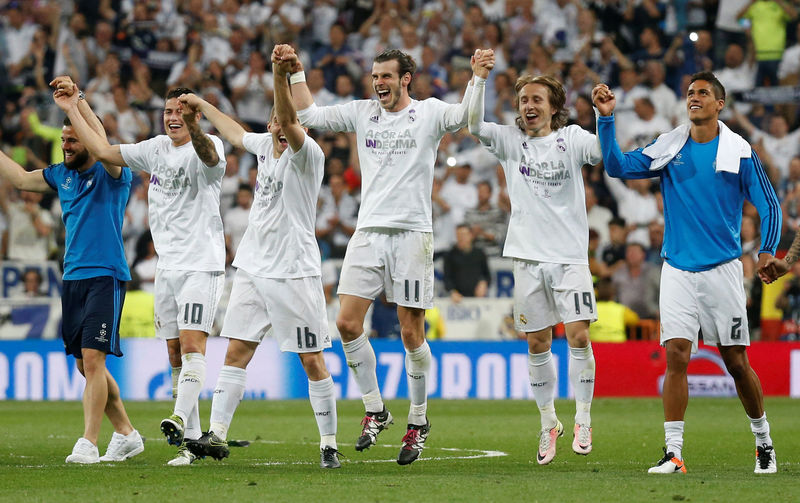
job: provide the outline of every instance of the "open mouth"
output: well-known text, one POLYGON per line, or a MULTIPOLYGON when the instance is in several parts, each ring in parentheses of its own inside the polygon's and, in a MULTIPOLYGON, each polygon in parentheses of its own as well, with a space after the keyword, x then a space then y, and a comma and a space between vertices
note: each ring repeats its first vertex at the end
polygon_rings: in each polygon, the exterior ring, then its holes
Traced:
POLYGON ((689 110, 700 110, 701 108, 701 106, 697 105, 691 105, 689 108, 689 110))
POLYGON ((526 121, 530 123, 535 121, 538 117, 538 115, 532 112, 529 112, 525 114, 526 121))
POLYGON ((174 131, 181 129, 182 125, 178 124, 169 124, 168 127, 169 130, 174 131))
POLYGON ((389 99, 390 95, 390 91, 385 89, 377 89, 376 92, 378 97, 380 101, 385 101, 389 99))
POLYGON ((287 147, 288 146, 288 142, 285 136, 282 135, 278 137, 279 144, 283 147, 287 147))

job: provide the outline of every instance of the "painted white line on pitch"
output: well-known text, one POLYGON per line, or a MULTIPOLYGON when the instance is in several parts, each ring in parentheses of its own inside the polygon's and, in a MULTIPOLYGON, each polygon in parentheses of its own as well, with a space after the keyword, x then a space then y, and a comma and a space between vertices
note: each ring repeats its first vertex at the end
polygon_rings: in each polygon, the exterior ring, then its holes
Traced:
MULTIPOLYGON (((458 460, 487 458, 508 456, 508 453, 501 451, 489 450, 435 447, 429 448, 429 450, 438 450, 450 452, 469 452, 473 453, 456 456, 419 457, 416 461, 435 461, 458 460)), ((291 462, 277 461, 269 461, 271 462, 251 463, 255 466, 271 466, 294 465, 314 465, 318 464, 317 462, 305 461, 295 461, 291 462)), ((369 463, 396 463, 397 459, 352 460, 352 458, 345 458, 342 463, 354 464, 369 463)), ((276 444, 285 444, 289 442, 269 440, 262 440, 260 439, 253 442, 276 444)), ((379 447, 396 448, 396 446, 388 444, 374 445, 373 447, 379 447)), ((314 442, 305 442, 305 444, 317 444, 314 442)), ((340 445, 354 445, 341 443, 340 445)))

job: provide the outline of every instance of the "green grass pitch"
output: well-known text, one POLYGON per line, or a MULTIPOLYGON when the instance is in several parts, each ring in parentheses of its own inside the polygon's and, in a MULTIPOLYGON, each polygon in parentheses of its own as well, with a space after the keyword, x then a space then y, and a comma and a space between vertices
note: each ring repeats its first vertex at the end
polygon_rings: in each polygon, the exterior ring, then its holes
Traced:
MULTIPOLYGON (((80 402, 0 402, 0 501, 29 502, 133 501, 137 502, 360 501, 444 502, 459 501, 590 502, 620 501, 631 502, 670 501, 717 502, 747 501, 800 502, 800 440, 797 434, 799 402, 786 398, 767 398, 766 407, 776 449, 779 471, 777 475, 754 475, 754 442, 743 410, 737 399, 690 399, 683 452, 689 473, 684 476, 649 476, 645 470, 661 457, 663 438, 661 402, 657 399, 596 399, 593 406, 594 450, 588 457, 575 455, 571 449, 574 403, 560 400, 555 406, 565 429, 555 460, 546 467, 535 463, 539 417, 534 401, 430 401, 429 412, 432 428, 423 458, 404 468, 394 463, 404 431, 408 401, 389 401, 396 423, 379 437, 380 444, 361 454, 353 449, 363 411, 360 401, 339 402, 339 447, 345 456, 340 470, 320 470, 316 427, 308 401, 245 401, 239 407, 228 438, 251 440, 250 447, 231 448, 231 457, 221 462, 206 458, 188 467, 166 467, 176 448, 168 446, 159 431, 159 421, 171 412, 171 403, 130 402, 126 406, 134 424, 147 439, 145 452, 127 462, 86 466, 66 465, 63 461, 82 432, 82 410, 80 402)), ((100 452, 104 452, 112 430, 106 420, 101 433, 100 452)), ((207 427, 210 402, 201 403, 202 426, 207 427)))

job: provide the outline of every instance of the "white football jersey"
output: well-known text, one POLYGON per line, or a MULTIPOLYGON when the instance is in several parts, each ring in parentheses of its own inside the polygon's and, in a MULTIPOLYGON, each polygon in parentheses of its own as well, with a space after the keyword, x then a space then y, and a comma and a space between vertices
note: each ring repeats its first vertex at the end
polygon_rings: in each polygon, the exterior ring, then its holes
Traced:
POLYGON ((207 135, 213 143, 220 160, 216 166, 208 167, 198 157, 191 142, 176 148, 168 136, 160 135, 139 143, 119 145, 122 157, 130 168, 151 174, 148 192, 149 208, 149 223, 158 259, 158 269, 200 271, 225 271, 225 247, 222 221, 219 212, 221 181, 225 171, 226 162, 222 141, 216 136, 207 135))
POLYGON ((480 126, 480 140, 499 160, 504 170, 512 208, 504 250, 504 256, 535 261, 565 264, 588 264, 588 228, 582 172, 582 165, 595 164, 602 160, 601 150, 595 136, 577 126, 564 127, 545 137, 529 137, 517 127, 483 122, 480 126))
POLYGON ((383 109, 377 100, 357 100, 345 104, 325 107, 312 106, 297 113, 301 123, 306 127, 356 133, 362 182, 362 196, 356 228, 383 227, 426 232, 432 232, 432 216, 431 197, 434 165, 440 140, 449 131, 456 131, 466 125, 466 106, 469 92, 462 104, 451 105, 434 98, 421 101, 411 100, 410 105, 398 112, 389 112, 383 109))
POLYGON ((258 167, 257 180, 247 228, 239 246, 233 265, 252 275, 269 278, 297 278, 321 275, 321 258, 315 235, 316 208, 324 170, 324 154, 316 142, 307 135, 301 148, 295 153, 289 146, 277 160, 273 156, 273 136, 268 133, 262 134, 246 133, 243 138, 243 146, 257 157, 258 167))

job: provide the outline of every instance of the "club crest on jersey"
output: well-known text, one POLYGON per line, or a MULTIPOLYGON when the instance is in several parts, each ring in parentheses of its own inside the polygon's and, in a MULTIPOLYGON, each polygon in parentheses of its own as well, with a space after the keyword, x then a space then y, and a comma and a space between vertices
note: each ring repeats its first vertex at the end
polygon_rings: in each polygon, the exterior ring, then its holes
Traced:
POLYGON ((527 317, 524 314, 520 314, 519 317, 519 322, 524 325, 528 323, 527 317))
POLYGON ((409 122, 413 122, 412 123, 416 121, 416 113, 414 109, 410 109, 408 113, 408 118, 409 122))
POLYGON ((259 155, 259 162, 263 163, 264 161, 265 163, 266 156, 264 155, 259 155))
POLYGON ((557 146, 558 150, 562 152, 566 152, 567 148, 566 147, 565 140, 562 138, 558 138, 557 141, 557 146))
POLYGON ((526 150, 528 149, 528 145, 526 141, 523 141, 522 144, 522 148, 526 150))
POLYGON ((369 120, 374 123, 378 123, 379 121, 379 115, 373 115, 375 116, 371 116, 369 120))
POLYGON ((64 183, 61 184, 61 187, 66 190, 69 190, 71 187, 72 179, 71 177, 67 177, 64 182, 64 183))

